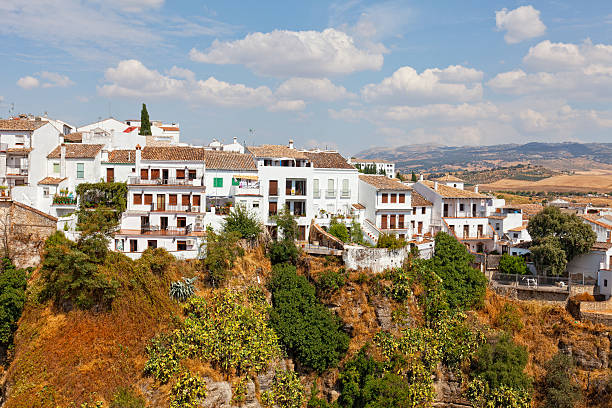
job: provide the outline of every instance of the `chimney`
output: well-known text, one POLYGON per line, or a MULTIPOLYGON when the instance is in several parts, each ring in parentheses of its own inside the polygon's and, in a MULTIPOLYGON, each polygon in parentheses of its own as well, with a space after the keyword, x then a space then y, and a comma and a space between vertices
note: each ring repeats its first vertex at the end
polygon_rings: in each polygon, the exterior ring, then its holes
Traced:
POLYGON ((64 134, 60 134, 59 137, 59 141, 60 145, 63 145, 65 141, 64 138, 64 134))
POLYGON ((141 147, 138 143, 135 147, 135 169, 136 177, 140 177, 141 154, 141 147))
POLYGON ((233 139, 233 143, 236 144, 237 144, 237 137, 234 136, 233 139))
POLYGON ((66 146, 63 142, 60 146, 60 177, 65 179, 66 175, 66 146))
POLYGON ((438 189, 438 181, 434 181, 434 190, 437 191, 438 189))
POLYGON ((474 190, 475 193, 478 193, 479 191, 479 185, 475 185, 474 190))
POLYGON ((423 174, 421 174, 419 180, 421 182, 425 181, 424 180, 424 178, 423 174))
POLYGON ((290 140, 289 141, 288 147, 291 149, 294 149, 294 143, 292 139, 290 140))

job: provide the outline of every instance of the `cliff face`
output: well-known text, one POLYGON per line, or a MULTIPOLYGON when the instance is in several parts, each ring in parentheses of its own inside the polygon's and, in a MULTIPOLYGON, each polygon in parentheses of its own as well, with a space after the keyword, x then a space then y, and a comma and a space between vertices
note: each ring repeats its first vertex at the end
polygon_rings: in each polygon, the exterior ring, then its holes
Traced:
MULTIPOLYGON (((199 276, 198 295, 207 296, 214 290, 203 284, 204 277, 195 263, 175 261, 164 274, 156 274, 144 265, 118 257, 112 265, 105 266, 109 275, 119 279, 121 289, 110 310, 97 312, 72 310, 68 312, 54 310, 51 304, 36 301, 40 285, 36 273, 31 279, 27 304, 19 324, 9 365, 5 368, 3 378, 3 407, 68 407, 72 404, 101 401, 108 407, 120 387, 130 387, 146 402, 146 406, 168 407, 171 385, 161 385, 143 374, 148 357, 145 349, 154 335, 174 329, 182 315, 181 306, 167 295, 170 282, 185 276, 199 276)), ((510 300, 488 291, 483 309, 468 315, 471 321, 497 329, 507 329, 501 317, 508 302, 515 306, 520 324, 511 329, 515 342, 524 345, 530 354, 526 371, 535 379, 536 402, 540 400, 538 386, 545 374, 544 365, 559 349, 573 355, 578 367, 578 379, 587 398, 584 406, 609 406, 610 374, 611 336, 605 327, 576 321, 563 308, 510 300)), ((341 287, 328 293, 316 293, 324 305, 342 320, 342 328, 351 338, 348 352, 340 367, 366 345, 382 330, 397 334, 401 328, 422 324, 423 315, 412 296, 400 304, 384 294, 391 283, 360 270, 349 274, 341 287)), ((202 406, 226 408, 237 406, 256 408, 261 407, 261 393, 270 389, 275 368, 295 368, 307 390, 316 383, 320 397, 333 401, 339 397, 338 369, 331 369, 319 374, 301 368, 287 355, 247 382, 244 400, 239 405, 235 400, 236 378, 210 365, 195 361, 188 361, 190 370, 199 373, 207 382, 207 396, 202 406)), ((271 268, 261 249, 254 249, 237 261, 228 286, 240 291, 256 283, 262 288, 269 276, 271 268)), ((436 406, 455 407, 468 406, 461 377, 440 367, 435 376, 436 406)), ((342 269, 341 261, 331 258, 308 257, 300 259, 299 272, 315 283, 325 271, 342 269)), ((264 295, 270 300, 270 294, 264 290, 264 295)))

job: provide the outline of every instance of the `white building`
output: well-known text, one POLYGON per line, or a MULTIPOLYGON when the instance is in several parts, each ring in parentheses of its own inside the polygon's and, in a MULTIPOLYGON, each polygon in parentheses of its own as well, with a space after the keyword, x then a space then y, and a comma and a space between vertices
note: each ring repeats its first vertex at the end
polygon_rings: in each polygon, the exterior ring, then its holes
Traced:
POLYGON ((581 216, 584 222, 591 226, 597 237, 596 240, 598 242, 612 242, 612 216, 608 215, 583 215, 581 216))
POLYGON ((359 201, 365 208, 365 219, 363 227, 371 242, 376 242, 380 234, 395 235, 401 238, 410 240, 415 239, 421 239, 425 236, 431 236, 431 226, 432 204, 412 188, 395 179, 391 179, 383 175, 363 175, 359 175, 359 201))
POLYGON ((238 142, 237 137, 233 137, 233 142, 229 144, 224 144, 216 139, 215 139, 205 147, 208 150, 222 151, 238 153, 244 153, 246 148, 238 142))
POLYGON ((350 158, 348 163, 354 165, 357 169, 363 170, 368 167, 374 167, 376 171, 376 174, 383 174, 388 177, 393 178, 396 176, 394 163, 383 159, 370 159, 350 158))
POLYGON ((464 188, 464 184, 465 182, 461 179, 455 176, 451 175, 444 175, 446 176, 439 177, 433 180, 450 187, 457 188, 463 190, 464 188))

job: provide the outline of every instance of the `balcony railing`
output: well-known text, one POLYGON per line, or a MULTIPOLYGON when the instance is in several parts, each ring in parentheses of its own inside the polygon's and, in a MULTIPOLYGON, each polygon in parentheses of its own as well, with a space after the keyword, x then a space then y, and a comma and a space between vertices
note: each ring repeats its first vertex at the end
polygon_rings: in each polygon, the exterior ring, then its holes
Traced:
POLYGON ((170 204, 165 204, 153 203, 150 206, 150 211, 157 212, 186 212, 199 213, 201 209, 201 206, 195 205, 170 204))
POLYGON ((179 185, 202 186, 201 179, 173 178, 169 177, 167 178, 145 179, 139 177, 133 176, 128 178, 128 184, 154 185, 179 185))
POLYGON ((335 198, 336 196, 336 190, 332 190, 329 189, 325 190, 325 194, 326 198, 335 198))
POLYGON ((7 166, 7 174, 12 175, 28 176, 28 168, 26 167, 13 167, 7 166))
POLYGON ((153 235, 176 236, 187 236, 191 235, 195 232, 201 232, 205 230, 200 227, 193 227, 191 223, 185 227, 167 227, 163 228, 160 226, 154 226, 146 224, 142 225, 140 230, 142 235, 153 235))
POLYGON ((77 204, 77 200, 75 197, 63 196, 56 195, 53 197, 52 204, 55 205, 65 205, 74 206, 77 204))
POLYGON ((342 197, 340 198, 346 198, 350 197, 350 190, 341 190, 340 196, 342 197))

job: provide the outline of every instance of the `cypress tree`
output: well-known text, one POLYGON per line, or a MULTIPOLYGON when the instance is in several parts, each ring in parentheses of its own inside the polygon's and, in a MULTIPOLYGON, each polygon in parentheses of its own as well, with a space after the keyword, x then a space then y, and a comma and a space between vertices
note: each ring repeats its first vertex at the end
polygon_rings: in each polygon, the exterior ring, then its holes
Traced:
POLYGON ((412 172, 411 181, 413 182, 417 182, 417 177, 414 171, 412 172))
POLYGON ((141 118, 140 130, 139 134, 142 135, 152 135, 151 128, 151 124, 149 119, 149 115, 146 106, 146 104, 142 103, 141 118))

